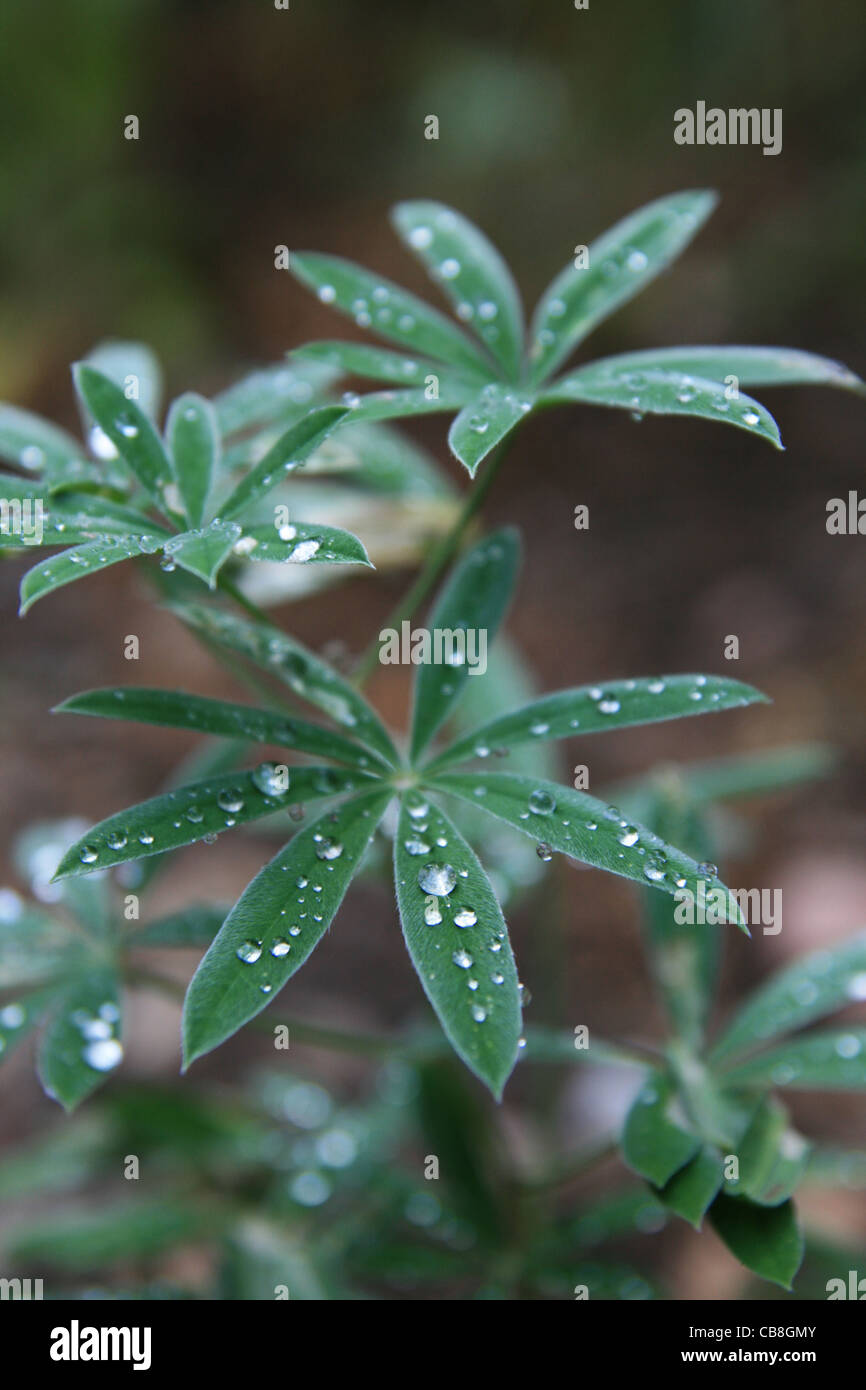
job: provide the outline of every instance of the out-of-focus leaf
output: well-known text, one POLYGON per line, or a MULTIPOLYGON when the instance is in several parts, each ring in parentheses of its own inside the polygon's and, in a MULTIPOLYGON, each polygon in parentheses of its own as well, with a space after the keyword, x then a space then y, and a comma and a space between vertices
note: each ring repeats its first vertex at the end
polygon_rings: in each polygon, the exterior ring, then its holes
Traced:
POLYGON ((650 1075, 636 1097, 626 1119, 622 1137, 622 1150, 625 1161, 635 1172, 648 1179, 657 1187, 662 1187, 697 1154, 701 1147, 701 1140, 686 1128, 686 1117, 680 1114, 671 1083, 658 1072, 650 1075))
POLYGON ((164 512, 166 507, 165 490, 173 481, 171 466, 159 436, 150 418, 108 377, 85 362, 76 364, 74 374, 76 388, 88 411, 158 508, 164 512))
POLYGON ((14 1257, 76 1272, 106 1267, 121 1261, 151 1257, 166 1249, 203 1239, 212 1239, 218 1235, 224 1219, 216 1209, 204 1210, 163 1197, 157 1200, 110 1204, 91 1214, 55 1216, 12 1230, 8 1246, 14 1257))
POLYGON ((772 1097, 765 1097, 758 1107, 738 1147, 739 1175, 737 1180, 727 1180, 725 1190, 729 1195, 746 1196, 761 1205, 776 1206, 791 1196, 802 1178, 808 1163, 811 1145, 790 1126, 788 1113, 782 1105, 772 1097))
POLYGON ((140 342, 106 340, 96 345, 87 355, 86 362, 114 382, 130 399, 134 399, 145 414, 155 420, 159 412, 162 394, 162 371, 157 357, 148 346, 140 342))
POLYGON ((807 955, 773 976, 748 999, 711 1052, 712 1060, 719 1062, 737 1053, 764 1045, 769 1039, 804 1027, 813 1021, 849 1004, 866 1000, 866 933, 860 932, 835 947, 807 955))
POLYGON ((386 349, 359 343, 336 341, 319 341, 308 344, 297 350, 294 356, 302 361, 310 360, 323 362, 345 374, 404 385, 423 386, 425 378, 431 374, 438 375, 442 372, 439 364, 428 358, 412 357, 386 349))
POLYGON ((286 360, 248 374, 216 397, 213 402, 221 435, 228 436, 279 422, 285 423, 306 413, 316 399, 336 380, 338 373, 329 366, 311 361, 286 360))
POLYGON ((519 539, 516 531, 509 529, 492 533, 467 552, 453 570, 430 615, 427 629, 432 641, 439 635, 443 644, 442 665, 433 660, 421 665, 416 683, 412 725, 411 756, 415 760, 429 743, 457 702, 471 671, 477 670, 495 636, 512 593, 520 555, 519 539), (475 644, 474 659, 471 650, 472 638, 475 644))
POLYGON ((792 1203, 788 1201, 773 1207, 761 1206, 744 1197, 732 1197, 721 1192, 710 1209, 710 1220, 717 1233, 731 1252, 745 1267, 761 1277, 789 1290, 803 1258, 804 1242, 792 1203))
POLYGON ((40 1041, 37 1068, 40 1080, 47 1094, 61 1103, 68 1112, 101 1084, 122 1060, 120 986, 118 974, 113 966, 94 963, 84 973, 76 974, 56 996, 54 1006, 40 1041))
POLYGON ((723 1178, 723 1163, 718 1151, 705 1145, 689 1162, 672 1176, 663 1187, 657 1190, 660 1201, 697 1229, 701 1228, 704 1215, 719 1191, 723 1178))
POLYGON ((866 1088, 866 1028, 854 1028, 842 1031, 811 1034, 803 1038, 791 1040, 778 1047, 759 1054, 725 1071, 722 1080, 733 1087, 757 1085, 779 1086, 792 1090, 845 1090, 866 1088))
POLYGON ((209 945, 221 926, 229 910, 228 906, 200 904, 152 921, 129 936, 128 945, 138 947, 168 947, 189 948, 209 945))

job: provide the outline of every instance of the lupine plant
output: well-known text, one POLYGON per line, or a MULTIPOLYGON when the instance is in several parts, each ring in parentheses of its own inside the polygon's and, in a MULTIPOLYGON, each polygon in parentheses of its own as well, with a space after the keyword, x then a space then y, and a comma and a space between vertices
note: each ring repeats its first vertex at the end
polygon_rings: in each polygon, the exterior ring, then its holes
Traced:
MULTIPOLYGON (((663 1049, 592 1042, 591 1059, 633 1068, 640 1085, 619 1137, 623 1161, 651 1190, 622 1209, 672 1213, 698 1226, 705 1215, 746 1268, 789 1289, 804 1249, 790 1194, 809 1175, 814 1150, 792 1127, 774 1088, 864 1088, 865 1030, 787 1036, 866 993, 866 949, 860 936, 835 953, 805 959, 760 990, 715 1041, 707 1034, 721 926, 748 927, 737 898, 720 880, 708 803, 800 776, 799 754, 729 768, 672 770, 603 799, 551 777, 545 747, 555 741, 765 702, 752 686, 710 674, 644 675, 504 703, 495 661, 481 680, 465 656, 469 633, 495 639, 518 578, 520 537, 508 527, 463 544, 515 427, 539 407, 578 402, 728 422, 782 447, 776 421, 740 387, 814 382, 861 390, 863 383, 836 362, 787 348, 673 347, 613 356, 556 376, 588 333, 675 259, 713 208, 713 195, 697 191, 662 199, 640 210, 577 255, 542 297, 526 334, 516 287, 501 257, 478 230, 453 210, 427 201, 399 205, 393 223, 456 309, 457 323, 390 282, 334 257, 296 253, 290 267, 320 298, 399 346, 399 352, 353 343, 312 343, 211 401, 191 391, 176 399, 159 428, 157 371, 148 352, 132 345, 104 345, 73 370, 87 445, 17 407, 0 407, 0 454, 21 471, 4 475, 3 547, 14 553, 35 543, 63 548, 24 575, 21 611, 48 592, 120 560, 160 555, 158 586, 172 615, 266 700, 254 705, 147 687, 96 688, 65 700, 58 711, 192 730, 209 740, 162 792, 83 831, 32 832, 21 848, 41 903, 6 894, 0 912, 0 1051, 39 1027, 38 1073, 47 1092, 71 1110, 114 1072, 122 1058, 123 985, 166 985, 139 962, 142 948, 208 947, 184 994, 184 1068, 262 1016, 328 930, 355 875, 384 869, 383 842, 393 842, 393 884, 406 948, 445 1038, 418 1034, 399 1053, 413 1067, 444 1067, 449 1047, 499 1100, 518 1059, 550 1064, 581 1060, 575 1038, 522 1025, 523 995, 503 913, 509 884, 485 867, 491 821, 516 845, 529 839, 543 864, 560 855, 626 878, 646 890, 647 946, 671 1033, 663 1049), (435 411, 453 413, 448 443, 471 476, 494 448, 497 453, 429 554, 393 620, 412 617, 444 576, 424 631, 450 637, 444 660, 419 655, 407 738, 388 728, 360 688, 380 655, 376 640, 348 673, 276 626, 245 592, 246 562, 371 566, 363 541, 341 527, 297 520, 291 497, 296 477, 350 473, 362 488, 429 499, 445 495, 423 456, 380 424, 435 411), (170 852, 256 823, 283 842, 229 910, 202 904, 138 927, 126 924, 121 893, 145 891, 170 852), (716 908, 708 926, 684 926, 673 907, 712 896, 716 908), (384 380, 389 390, 331 398, 341 374, 384 380), (42 535, 26 537, 20 518, 39 503, 42 535)), ((580 1283, 587 1242, 576 1233, 583 1216, 555 1236, 541 1228, 509 1258, 511 1291, 544 1297, 563 1268, 580 1283)), ((594 1296, 650 1296, 646 1279, 590 1265, 594 1296)), ((274 1261, 290 1260, 282 1213, 264 1203, 274 1261)), ((307 1271, 296 1276, 315 1298, 330 1281, 307 1271)), ((472 1234, 485 1249, 493 1227, 481 1220, 472 1234)))

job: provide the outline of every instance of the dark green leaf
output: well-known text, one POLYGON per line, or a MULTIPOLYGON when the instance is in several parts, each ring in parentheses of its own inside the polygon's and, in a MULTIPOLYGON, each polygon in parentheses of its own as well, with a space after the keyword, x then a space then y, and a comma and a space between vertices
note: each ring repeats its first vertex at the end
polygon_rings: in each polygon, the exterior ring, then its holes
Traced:
POLYGON ((211 588, 215 588, 218 573, 231 554, 242 535, 242 526, 237 522, 214 520, 204 528, 184 532, 165 542, 163 546, 166 565, 179 566, 203 581, 211 588))
POLYGON ((744 926, 736 902, 711 871, 711 864, 700 865, 641 825, 630 824, 617 809, 589 795, 549 781, 516 774, 479 772, 437 774, 430 785, 480 806, 490 814, 513 825, 539 843, 600 868, 672 894, 697 896, 700 882, 707 897, 729 921, 744 926))
POLYGON ((472 375, 487 379, 491 370, 484 357, 451 321, 427 304, 394 284, 343 259, 312 253, 293 253, 291 268, 298 279, 317 293, 319 299, 352 317, 359 325, 409 350, 439 359, 472 375))
POLYGON ((415 760, 429 743, 455 705, 471 672, 482 672, 486 666, 486 655, 502 619, 513 589, 520 555, 519 538, 516 530, 508 529, 492 533, 466 553, 452 572, 429 617, 427 632, 433 645, 432 660, 422 664, 417 678, 412 722, 411 755, 415 760), (435 643, 439 640, 443 652, 437 653, 435 643))
POLYGON ((804 1242, 791 1201, 772 1207, 761 1206, 741 1197, 731 1197, 721 1193, 710 1208, 710 1220, 717 1233, 734 1256, 748 1269, 762 1278, 789 1290, 803 1258, 804 1242))
POLYGON ((766 701, 766 697, 750 686, 724 678, 702 675, 671 675, 607 682, 603 685, 578 687, 549 694, 480 726, 437 756, 431 766, 442 767, 473 758, 487 756, 493 747, 514 747, 524 743, 579 737, 586 734, 693 715, 715 712, 766 701))
POLYGON ((204 518, 207 501, 214 476, 219 465, 220 451, 220 438, 216 411, 209 401, 193 393, 186 393, 174 402, 168 414, 166 433, 175 474, 186 517, 192 527, 201 527, 204 518))
POLYGON ((696 1155, 701 1147, 701 1140, 686 1128, 687 1120, 681 1112, 670 1081, 659 1073, 652 1073, 641 1088, 627 1115, 622 1137, 622 1149, 625 1162, 638 1174, 648 1179, 657 1187, 663 1187, 671 1177, 696 1155))
POLYGON ((502 913, 481 863, 453 824, 439 810, 415 797, 404 803, 395 842, 395 874, 399 910, 407 947, 423 987, 455 1051, 499 1098, 517 1057, 521 1023, 517 975, 502 913))
POLYGON ((295 352, 294 357, 302 361, 309 360, 323 362, 346 374, 403 385, 423 386, 426 376, 441 374, 441 366, 429 358, 411 357, 382 348, 352 342, 332 341, 318 341, 306 345, 295 352))
POLYGON ((684 191, 655 201, 622 220, 589 247, 588 265, 584 270, 570 264, 552 283, 537 306, 532 320, 530 358, 533 364, 532 381, 537 382, 548 376, 597 325, 644 288, 665 268, 676 259, 712 211, 717 197, 709 191, 684 191))
POLYGON ((519 373, 523 350, 523 321, 519 295, 508 267, 498 251, 472 223, 449 207, 432 201, 413 201, 397 205, 392 214, 393 223, 404 242, 420 260, 456 310, 459 317, 469 325, 512 379, 519 373))
POLYGON ((731 424, 769 441, 777 448, 782 448, 778 427, 773 417, 761 404, 741 392, 735 400, 729 400, 724 384, 671 371, 651 370, 607 375, 597 380, 580 370, 548 387, 537 400, 543 405, 578 402, 628 410, 639 419, 646 414, 690 416, 731 424))
POLYGON ((302 965, 328 929, 392 794, 380 791, 351 799, 299 832, 250 883, 230 913, 191 981, 184 1006, 184 1066, 223 1042, 270 1003, 289 978, 302 965))
POLYGON ((57 871, 56 878, 85 874, 197 842, 239 824, 243 824, 289 806, 349 792, 375 783, 363 773, 328 767, 291 767, 286 790, 275 785, 274 764, 264 763, 252 771, 231 772, 163 794, 129 808, 97 824, 67 851, 57 871))
POLYGON ((219 1233, 222 1218, 214 1208, 198 1211, 162 1194, 157 1200, 104 1204, 97 1212, 65 1214, 17 1228, 10 1234, 10 1246, 17 1258, 43 1262, 55 1267, 69 1269, 76 1274, 110 1265, 117 1262, 151 1258, 167 1248, 188 1243, 197 1238, 212 1238, 219 1233))
POLYGON ((72 697, 57 707, 55 712, 85 714, 188 729, 230 738, 270 744, 330 758, 363 771, 387 770, 385 764, 339 733, 274 711, 187 694, 183 692, 131 687, 88 691, 72 697))

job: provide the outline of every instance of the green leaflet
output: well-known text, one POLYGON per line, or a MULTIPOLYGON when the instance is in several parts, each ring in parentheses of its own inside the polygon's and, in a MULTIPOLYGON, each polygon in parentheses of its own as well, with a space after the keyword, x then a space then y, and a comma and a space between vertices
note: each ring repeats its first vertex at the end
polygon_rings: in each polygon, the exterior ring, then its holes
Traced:
POLYGON ((445 767, 480 756, 487 757, 493 747, 511 748, 527 743, 575 737, 647 723, 721 711, 766 701, 766 697, 750 686, 729 679, 699 674, 666 676, 610 681, 600 685, 573 688, 549 694, 484 724, 452 744, 429 764, 429 769, 445 767))
POLYGON ((786 348, 739 346, 689 346, 657 348, 599 359, 580 371, 584 381, 600 381, 608 375, 634 371, 659 370, 688 374, 726 384, 728 378, 735 377, 737 386, 753 387, 800 384, 826 385, 862 391, 864 383, 841 363, 812 353, 786 348))
POLYGON ((725 384, 677 372, 649 369, 607 375, 598 379, 578 371, 546 388, 538 397, 539 405, 548 405, 575 402, 625 409, 637 417, 647 414, 694 416, 730 424, 766 439, 778 448, 783 448, 778 427, 772 416, 760 403, 740 392, 736 400, 729 400, 725 384))
POLYGON ((465 321, 509 377, 514 378, 520 371, 523 348, 523 323, 519 294, 508 267, 498 251, 470 221, 449 207, 431 200, 399 203, 392 211, 392 222, 404 242, 422 263, 460 316, 465 321))
POLYGON ((420 666, 416 684, 412 723, 411 756, 415 760, 429 743, 455 705, 472 670, 479 670, 502 619, 513 589, 520 555, 519 539, 516 530, 506 529, 492 534, 467 552, 454 569, 429 616, 428 629, 434 640, 439 633, 444 647, 440 665, 435 659, 420 666))
POLYGON ((421 300, 387 280, 340 258, 307 252, 292 254, 291 268, 296 277, 312 289, 323 303, 332 305, 384 338, 396 342, 402 347, 446 362, 484 380, 489 370, 485 354, 475 348, 451 321, 421 300))
POLYGON ((664 1205, 688 1222, 696 1229, 700 1229, 707 1209, 717 1196, 723 1180, 723 1163, 718 1151, 710 1146, 705 1146, 669 1179, 662 1187, 656 1189, 657 1196, 664 1205))
POLYGON ((36 601, 57 589, 95 572, 136 556, 153 555, 164 543, 164 536, 144 533, 138 536, 126 535, 105 535, 61 553, 52 556, 36 565, 25 574, 20 587, 20 615, 25 614, 36 601))
POLYGON ((502 913, 482 865, 452 822, 417 795, 404 801, 394 847, 394 868, 398 904, 406 944, 420 980, 445 1033, 460 1057, 499 1098, 517 1057, 521 1023, 517 975, 502 913))
POLYGON ((173 480, 171 465, 155 427, 149 418, 115 382, 86 363, 77 363, 73 370, 75 384, 85 406, 137 480, 141 483, 158 509, 166 512, 165 490, 173 480))
POLYGON ((715 193, 698 190, 674 194, 646 205, 619 222, 589 247, 589 265, 584 269, 569 265, 553 282, 541 298, 533 316, 530 332, 530 357, 534 383, 548 376, 599 323, 637 294, 681 253, 717 204, 715 193))
POLYGON ((203 522, 208 498, 213 480, 219 466, 221 445, 216 411, 209 401, 193 393, 186 393, 175 401, 169 411, 166 427, 166 433, 174 472, 187 519, 192 527, 200 527, 203 522))
POLYGON ((307 460, 346 416, 346 410, 340 407, 326 406, 311 411, 282 434, 259 462, 247 472, 227 499, 220 505, 220 516, 223 521, 235 519, 250 511, 268 492, 307 460))
MULTIPOLYGON (((512 825, 542 844, 592 865, 671 894, 698 893, 698 882, 706 884, 706 892, 728 892, 713 874, 711 865, 700 865, 643 826, 629 823, 616 808, 585 794, 553 782, 517 774, 476 772, 472 773, 442 773, 430 778, 429 785, 467 800, 512 825)), ((735 901, 727 898, 727 919, 746 929, 735 901)))
POLYGON ((274 778, 274 764, 265 763, 255 770, 231 772, 165 793, 113 815, 92 828, 66 851, 54 878, 86 874, 190 844, 290 806, 354 791, 373 781, 361 772, 325 767, 302 767, 289 769, 287 788, 284 778, 274 778))
POLYGON ((72 697, 55 708, 56 713, 75 713, 190 729, 219 736, 271 744, 333 759, 363 771, 387 770, 386 764, 340 734, 305 721, 273 711, 169 690, 124 687, 90 691, 72 697))
POLYGON ((503 386, 489 385, 473 400, 463 407, 452 423, 448 438, 451 449, 473 478, 479 465, 531 410, 533 405, 532 397, 503 386))
POLYGON ((234 906, 191 981, 184 1006, 184 1066, 217 1046, 267 1006, 309 955, 329 927, 391 796, 391 791, 378 790, 353 798, 302 830, 255 877, 234 906))

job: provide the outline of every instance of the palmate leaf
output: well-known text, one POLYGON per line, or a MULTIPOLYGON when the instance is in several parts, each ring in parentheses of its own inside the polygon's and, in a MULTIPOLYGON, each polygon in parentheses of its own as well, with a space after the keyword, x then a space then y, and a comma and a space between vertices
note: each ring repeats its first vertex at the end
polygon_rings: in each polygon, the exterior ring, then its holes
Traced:
POLYGON ((732 1197, 721 1192, 710 1209, 710 1220, 716 1232, 731 1252, 746 1268, 765 1279, 789 1290, 802 1261, 804 1250, 804 1239, 797 1222, 793 1204, 789 1201, 773 1207, 762 1206, 744 1197, 732 1197))
POLYGON ((137 556, 152 555, 164 545, 165 535, 144 532, 137 535, 105 535, 42 561, 27 572, 21 581, 19 613, 23 616, 36 601, 57 589, 95 572, 137 556))
POLYGON ((171 459, 186 517, 192 527, 200 527, 203 521, 207 502, 213 480, 219 466, 221 444, 216 411, 210 402, 195 393, 187 393, 176 400, 169 411, 166 430, 171 459))
POLYGON ((684 1118, 678 1112, 673 1086, 669 1079, 657 1072, 649 1075, 628 1112, 622 1136, 622 1150, 625 1161, 633 1170, 659 1187, 667 1183, 672 1176, 692 1160, 701 1147, 701 1140, 686 1128, 684 1118))
POLYGON ((419 259, 454 307, 459 317, 470 326, 509 377, 514 378, 520 371, 523 348, 523 322, 519 294, 508 267, 498 251, 470 221, 444 204, 428 201, 412 201, 397 205, 392 211, 392 222, 404 242, 419 259))
MULTIPOLYGON (((698 882, 704 883, 706 893, 728 892, 714 876, 712 864, 700 865, 643 826, 629 823, 617 808, 558 783, 517 774, 480 772, 464 773, 442 772, 430 777, 428 784, 436 789, 458 796, 517 828, 541 844, 599 868, 671 894, 697 893, 698 882)), ((725 914, 729 922, 736 923, 749 934, 735 901, 729 894, 725 914)))
POLYGON ((330 925, 393 792, 378 790, 352 798, 304 829, 253 879, 227 918, 191 980, 184 1006, 184 1066, 217 1046, 268 1005, 313 950, 330 925))
POLYGON ((722 383, 676 372, 649 369, 642 371, 613 372, 599 379, 587 378, 578 371, 544 389, 537 399, 540 406, 579 401, 589 404, 625 409, 638 417, 648 414, 694 416, 730 424, 766 439, 779 449, 783 448, 776 421, 761 404, 741 392, 733 401, 726 394, 727 389, 722 383))
POLYGON ((165 513, 167 505, 165 491, 173 481, 172 468, 155 426, 146 414, 124 392, 114 381, 86 363, 77 363, 73 370, 76 388, 86 408, 160 511, 165 513))
MULTIPOLYGON (((513 589, 520 555, 519 536, 514 529, 505 529, 491 534, 467 552, 457 565, 436 602, 429 618, 429 633, 462 637, 464 646, 468 646, 467 634, 471 634, 476 643, 475 658, 484 656, 501 622, 513 589), (482 639, 485 645, 482 653, 479 646, 482 639)), ((470 652, 457 646, 445 654, 445 664, 422 664, 417 679, 412 721, 411 755, 414 760, 429 743, 456 703, 471 671, 481 667, 469 665, 470 652)))
POLYGON ((236 519, 248 512, 275 486, 303 464, 345 417, 347 412, 343 407, 325 406, 311 411, 283 433, 260 461, 249 470, 220 508, 220 517, 224 520, 236 519))
POLYGON ((861 932, 832 949, 819 951, 806 956, 773 977, 749 999, 711 1051, 711 1059, 717 1063, 738 1053, 764 1045, 770 1039, 806 1026, 814 1020, 852 1003, 866 1001, 866 933, 861 932))
POLYGON ((247 658, 287 685, 301 698, 323 710, 358 741, 379 754, 391 765, 400 759, 385 728, 369 704, 334 668, 277 628, 225 613, 215 607, 186 603, 168 605, 180 619, 204 638, 247 658))
POLYGON ((252 771, 235 771, 167 792, 113 815, 92 828, 66 852, 56 872, 55 879, 86 874, 190 844, 290 806, 362 789, 366 785, 374 785, 374 779, 360 772, 329 767, 301 767, 289 769, 288 788, 273 776, 273 764, 264 764, 252 771))
POLYGON ((396 342, 404 349, 438 359, 482 382, 490 377, 490 365, 484 352, 475 348, 455 324, 423 301, 387 280, 340 258, 307 252, 291 254, 291 269, 296 278, 313 290, 324 304, 330 304, 383 338, 396 342))
POLYGON ((826 1033, 814 1033, 759 1054, 725 1071, 722 1079, 730 1086, 781 1086, 788 1090, 845 1090, 866 1088, 866 1028, 852 1028, 826 1033))
POLYGON ((398 904, 407 947, 424 989, 448 1039, 463 1060, 499 1098, 518 1055, 521 1014, 516 970, 502 913, 482 865, 454 825, 438 809, 417 799, 404 802, 394 846, 394 867, 398 904))
POLYGON ((585 734, 730 709, 766 701, 767 697, 749 685, 720 677, 684 674, 611 681, 600 685, 578 687, 549 694, 478 727, 437 755, 428 767, 438 769, 473 758, 488 756, 493 747, 511 748, 527 743, 578 737, 585 734))
POLYGON ((861 391, 865 384, 840 362, 807 352, 788 348, 737 345, 705 346, 686 345, 681 347, 657 348, 617 355, 598 360, 581 369, 581 380, 602 383, 604 377, 637 371, 656 370, 686 374, 726 384, 729 377, 735 377, 738 386, 755 387, 800 384, 826 385, 861 391))
POLYGON ((531 397, 507 387, 490 384, 484 388, 477 397, 464 407, 452 422, 448 438, 451 449, 473 478, 480 463, 516 426, 532 408, 533 402, 531 397))
POLYGON ((680 254, 716 206, 716 194, 695 189, 661 198, 635 211, 589 246, 589 265, 584 270, 570 264, 551 284, 534 311, 530 333, 531 342, 532 380, 537 383, 549 375, 595 327, 638 293, 680 254))
POLYGON ((48 1095, 70 1110, 101 1084, 122 1059, 120 985, 118 973, 112 965, 90 962, 86 970, 74 976, 56 995, 54 1006, 40 1041, 37 1068, 41 1082, 48 1095))
POLYGON ((385 763, 343 735, 308 722, 273 711, 174 691, 133 687, 99 689, 81 693, 61 703, 53 712, 84 714, 187 729, 228 738, 270 744, 328 758, 363 771, 388 771, 385 763))

